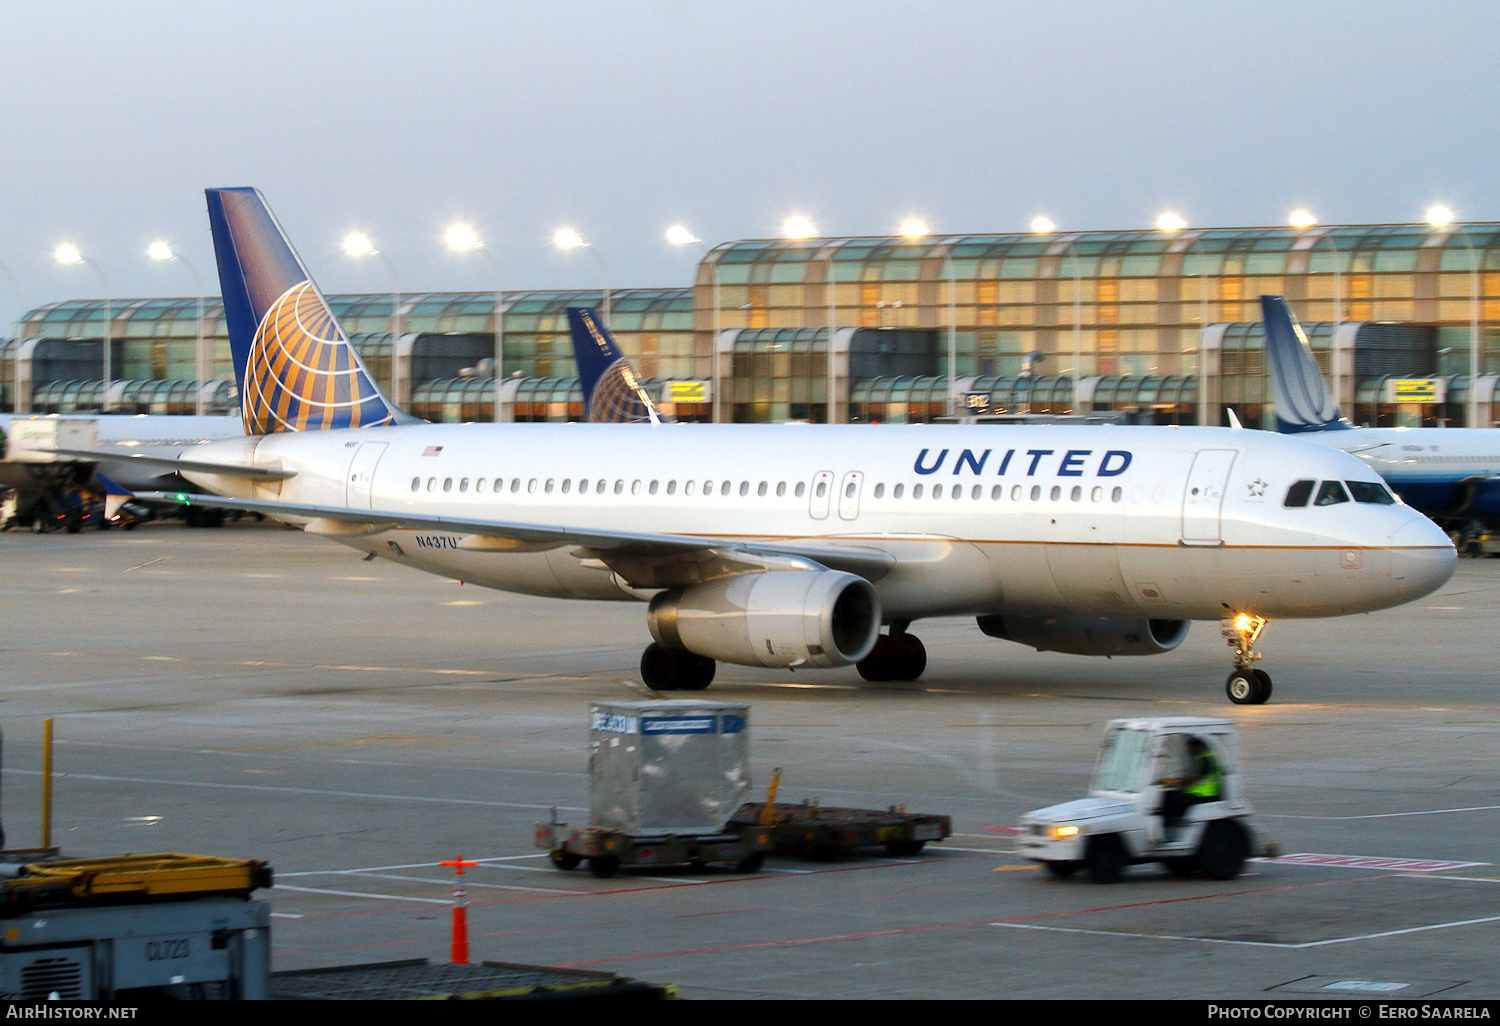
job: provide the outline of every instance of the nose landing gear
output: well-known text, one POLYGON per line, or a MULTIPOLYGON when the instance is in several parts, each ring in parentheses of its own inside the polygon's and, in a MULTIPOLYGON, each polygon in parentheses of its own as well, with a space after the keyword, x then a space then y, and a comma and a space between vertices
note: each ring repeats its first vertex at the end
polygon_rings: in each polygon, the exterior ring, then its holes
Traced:
POLYGON ((1224 619, 1221 623, 1221 632, 1230 647, 1234 648, 1234 669, 1226 681, 1226 693, 1231 702, 1238 704, 1263 704, 1270 698, 1272 691, 1272 679, 1266 672, 1254 667, 1253 663, 1263 657, 1254 650, 1254 645, 1267 622, 1263 617, 1242 613, 1224 619))

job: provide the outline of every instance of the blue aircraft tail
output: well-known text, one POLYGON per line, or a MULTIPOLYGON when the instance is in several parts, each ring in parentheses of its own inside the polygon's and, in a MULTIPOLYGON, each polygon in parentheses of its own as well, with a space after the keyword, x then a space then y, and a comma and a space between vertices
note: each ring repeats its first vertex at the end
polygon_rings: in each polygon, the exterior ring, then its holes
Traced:
POLYGON ((1296 433, 1346 429, 1351 426, 1340 415, 1336 401, 1329 393, 1312 354, 1308 340, 1282 296, 1261 295, 1265 332, 1265 345, 1278 431, 1282 433, 1296 433))
POLYGON ((656 406, 593 308, 568 307, 567 312, 574 351, 584 397, 586 420, 591 423, 661 423, 656 406))
POLYGON ((251 187, 206 190, 209 215, 245 430, 250 435, 295 431, 374 426, 409 420, 380 391, 260 193, 251 187))

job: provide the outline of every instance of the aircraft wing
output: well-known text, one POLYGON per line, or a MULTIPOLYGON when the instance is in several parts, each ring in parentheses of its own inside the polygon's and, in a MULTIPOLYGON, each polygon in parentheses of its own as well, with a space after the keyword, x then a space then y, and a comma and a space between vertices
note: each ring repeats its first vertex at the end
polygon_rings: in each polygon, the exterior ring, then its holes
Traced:
POLYGON ((138 492, 135 499, 172 505, 195 505, 255 512, 278 518, 306 518, 308 532, 336 536, 356 536, 392 528, 442 532, 463 535, 459 548, 495 552, 538 551, 572 545, 580 558, 597 558, 636 587, 674 587, 739 573, 773 568, 798 569, 796 561, 808 561, 875 581, 887 575, 896 560, 882 549, 861 545, 844 545, 824 540, 762 540, 621 531, 333 507, 172 492, 138 492))
POLYGON ((218 463, 164 456, 155 456, 129 451, 84 450, 52 448, 39 450, 88 462, 107 462, 121 464, 139 464, 160 468, 167 471, 204 473, 266 481, 284 480, 294 476, 296 472, 270 468, 218 463))

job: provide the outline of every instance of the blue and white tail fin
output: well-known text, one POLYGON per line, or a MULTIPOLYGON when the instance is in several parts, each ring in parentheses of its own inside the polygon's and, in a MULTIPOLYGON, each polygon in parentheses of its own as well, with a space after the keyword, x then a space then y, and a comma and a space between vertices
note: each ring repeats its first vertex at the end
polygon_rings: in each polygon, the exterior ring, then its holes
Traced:
POLYGON ((591 423, 661 423, 655 404, 593 308, 569 307, 567 311, 572 342, 584 397, 585 420, 591 423))
POLYGON ((386 425, 411 420, 383 395, 344 332, 261 194, 253 188, 207 189, 207 202, 245 430, 248 435, 386 425))
POLYGON ((1278 432, 1295 433, 1348 429, 1351 425, 1341 417, 1335 400, 1329 393, 1305 335, 1282 296, 1261 295, 1265 332, 1265 345, 1278 432))

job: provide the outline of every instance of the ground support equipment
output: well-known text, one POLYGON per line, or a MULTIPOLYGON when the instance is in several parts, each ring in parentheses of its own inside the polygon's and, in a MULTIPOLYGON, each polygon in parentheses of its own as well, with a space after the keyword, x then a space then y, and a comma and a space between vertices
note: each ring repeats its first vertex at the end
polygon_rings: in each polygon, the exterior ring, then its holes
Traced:
POLYGON ((563 823, 536 823, 534 836, 536 847, 546 850, 553 865, 562 870, 571 870, 586 862, 593 875, 602 879, 610 878, 623 866, 654 866, 687 865, 698 868, 714 863, 725 864, 739 872, 752 873, 759 870, 772 846, 768 830, 757 823, 732 822, 722 833, 688 835, 664 834, 635 835, 612 829, 588 827, 571 827, 563 823))
POLYGON ((278 972, 271 976, 270 998, 284 1000, 514 1000, 625 999, 652 1000, 674 999, 678 996, 673 986, 647 983, 605 972, 492 962, 469 964, 430 964, 426 958, 351 966, 278 972))
MULTIPOLYGON (((777 852, 813 857, 822 857, 855 849, 882 846, 893 856, 910 856, 919 853, 928 841, 942 840, 951 834, 951 820, 949 816, 906 813, 904 806, 897 805, 885 810, 854 809, 824 806, 805 801, 799 804, 772 803, 771 842, 777 852)), ((750 802, 742 805, 730 823, 730 828, 765 822, 766 803, 750 802)))
POLYGON ((264 999, 269 972, 269 905, 248 899, 254 889, 271 885, 271 870, 262 862, 173 854, 159 854, 27 864, 16 877, 0 884, 0 996, 12 1000, 98 1000, 127 1001, 157 998, 264 999))

